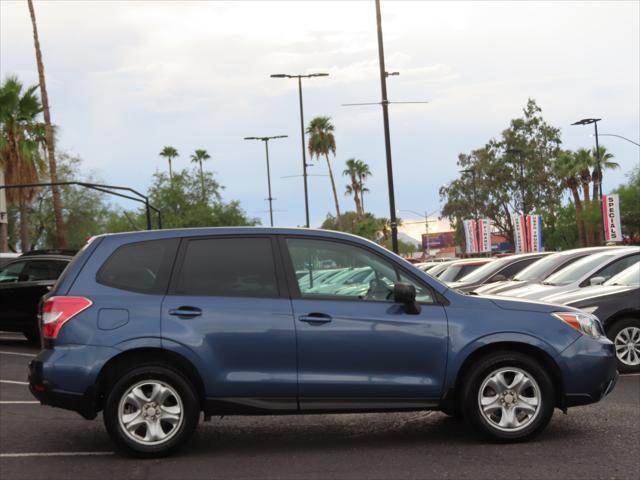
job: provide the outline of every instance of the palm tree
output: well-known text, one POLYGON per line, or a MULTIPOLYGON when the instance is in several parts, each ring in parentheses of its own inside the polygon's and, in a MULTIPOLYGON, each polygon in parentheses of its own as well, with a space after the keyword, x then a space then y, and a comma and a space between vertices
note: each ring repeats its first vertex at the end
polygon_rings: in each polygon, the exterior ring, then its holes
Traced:
MULTIPOLYGON (((28 0, 28 4, 32 25, 37 65, 44 120, 44 124, 45 142, 49 167, 49 176, 52 183, 58 182, 54 143, 55 138, 51 121, 45 77, 36 21, 35 12, 32 0, 28 0)), ((59 187, 54 185, 52 191, 54 218, 56 229, 56 248, 66 248, 66 242, 62 210, 62 204, 59 187)))
POLYGON ((354 199, 356 208, 356 217, 358 222, 362 221, 363 214, 362 210, 360 192, 360 184, 358 180, 357 161, 355 158, 351 158, 346 161, 346 168, 343 172, 343 176, 349 176, 351 183, 346 185, 345 195, 354 195, 354 199))
POLYGON ((172 167, 172 159, 179 156, 178 150, 171 146, 165 146, 159 154, 162 157, 166 158, 168 161, 169 167, 170 183, 173 184, 172 167))
MULTIPOLYGON (((590 212, 592 204, 591 203, 590 190, 591 174, 590 169, 593 164, 593 158, 590 151, 580 147, 573 156, 574 163, 577 170, 582 187, 583 193, 583 203, 585 211, 590 212)), ((586 246, 590 246, 594 245, 594 225, 591 223, 585 223, 586 232, 586 246)))
POLYGON ((319 116, 312 119, 306 131, 309 136, 308 145, 309 156, 318 158, 323 154, 326 159, 330 179, 336 208, 336 216, 338 227, 340 229, 341 218, 339 202, 333 174, 329 157, 329 152, 335 156, 336 150, 335 138, 333 133, 335 128, 331 121, 330 117, 319 116))
POLYGON ((554 164, 554 170, 556 175, 562 180, 565 187, 571 191, 573 198, 576 214, 576 220, 579 242, 581 246, 586 246, 586 239, 585 226, 583 218, 583 207, 578 188, 579 188, 578 174, 579 170, 574 153, 568 150, 560 152, 554 164))
MULTIPOLYGON (((38 138, 43 125, 35 120, 42 111, 42 107, 36 92, 38 86, 33 86, 23 91, 23 84, 15 77, 8 77, 0 87, 0 165, 4 170, 6 184, 38 183, 39 173, 44 167, 40 154, 38 138)), ((22 252, 30 250, 29 227, 29 206, 36 194, 36 188, 7 189, 6 194, 8 203, 18 204, 20 212, 20 239, 22 252)), ((6 243, 3 238, 2 244, 6 243)))
POLYGON ((360 190, 360 195, 362 214, 364 215, 365 212, 364 207, 364 193, 370 190, 364 186, 364 180, 372 175, 368 164, 361 160, 356 160, 356 168, 360 190))
POLYGON ((202 162, 207 160, 211 158, 207 151, 203 149, 198 149, 190 156, 192 163, 199 163, 201 186, 202 199, 204 202, 205 198, 205 188, 203 171, 202 162))

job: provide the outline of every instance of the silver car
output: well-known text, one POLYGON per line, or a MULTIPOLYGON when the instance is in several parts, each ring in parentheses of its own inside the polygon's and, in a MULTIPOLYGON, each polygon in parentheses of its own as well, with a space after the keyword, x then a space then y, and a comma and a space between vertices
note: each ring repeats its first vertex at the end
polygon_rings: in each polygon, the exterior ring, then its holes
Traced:
POLYGON ((541 284, 532 284, 519 288, 507 291, 498 295, 534 300, 546 300, 546 297, 588 286, 601 284, 623 270, 640 260, 640 247, 624 247, 591 255, 581 259, 545 279, 541 284))

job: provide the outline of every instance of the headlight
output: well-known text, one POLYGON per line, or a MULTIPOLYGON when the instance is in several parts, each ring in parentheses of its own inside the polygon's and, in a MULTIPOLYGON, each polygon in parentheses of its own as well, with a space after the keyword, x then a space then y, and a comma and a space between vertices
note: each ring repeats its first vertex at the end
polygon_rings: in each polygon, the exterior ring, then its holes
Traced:
POLYGON ((553 316, 582 333, 595 338, 603 337, 604 333, 601 325, 597 317, 589 313, 583 312, 557 312, 552 314, 553 316))
POLYGON ((592 306, 588 307, 580 308, 582 310, 590 314, 594 314, 595 312, 599 307, 597 306, 592 306))

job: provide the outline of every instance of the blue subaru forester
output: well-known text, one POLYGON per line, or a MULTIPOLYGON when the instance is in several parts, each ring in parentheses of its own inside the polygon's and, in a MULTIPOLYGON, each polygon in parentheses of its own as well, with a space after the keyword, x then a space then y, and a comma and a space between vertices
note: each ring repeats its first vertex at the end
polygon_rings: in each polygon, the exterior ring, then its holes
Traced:
POLYGON ((606 338, 596 317, 575 309, 539 303, 465 295, 448 288, 386 250, 364 239, 334 232, 294 229, 208 228, 115 234, 96 237, 76 256, 42 304, 43 349, 30 365, 30 391, 44 404, 73 410, 92 420, 101 410, 107 430, 119 448, 139 456, 164 456, 189 440, 203 411, 205 420, 213 415, 372 412, 434 409, 462 416, 483 433, 498 440, 524 440, 537 434, 547 425, 555 409, 597 402, 612 390, 617 377, 613 344, 606 338))

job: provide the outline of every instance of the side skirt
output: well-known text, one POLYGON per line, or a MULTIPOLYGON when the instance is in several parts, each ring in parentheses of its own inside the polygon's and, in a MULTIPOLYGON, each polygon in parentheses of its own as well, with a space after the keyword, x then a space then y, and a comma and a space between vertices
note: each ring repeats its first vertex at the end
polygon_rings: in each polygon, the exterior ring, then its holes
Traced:
POLYGON ((440 409, 441 400, 437 398, 390 398, 386 397, 372 398, 357 397, 353 398, 343 397, 312 397, 301 399, 299 407, 296 398, 263 398, 241 397, 207 397, 205 405, 205 414, 210 415, 260 415, 334 413, 372 413, 377 412, 435 410, 440 409))

